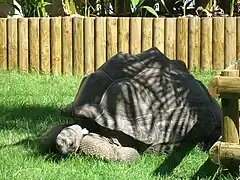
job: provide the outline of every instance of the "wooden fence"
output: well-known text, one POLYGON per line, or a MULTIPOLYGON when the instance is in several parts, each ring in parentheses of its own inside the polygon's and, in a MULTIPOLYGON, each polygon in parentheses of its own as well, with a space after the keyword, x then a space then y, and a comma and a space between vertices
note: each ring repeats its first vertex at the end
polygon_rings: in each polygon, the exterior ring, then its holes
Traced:
POLYGON ((154 46, 159 48, 165 55, 172 59, 180 59, 184 61, 189 69, 224 69, 233 61, 240 59, 240 18, 233 17, 199 18, 118 18, 113 17, 109 18, 99 17, 95 18, 67 17, 56 17, 52 18, 18 18, 0 19, 0 69, 14 69, 29 70, 33 69, 56 74, 76 74, 91 73, 108 59, 119 51, 128 52, 134 54, 138 53, 154 46))

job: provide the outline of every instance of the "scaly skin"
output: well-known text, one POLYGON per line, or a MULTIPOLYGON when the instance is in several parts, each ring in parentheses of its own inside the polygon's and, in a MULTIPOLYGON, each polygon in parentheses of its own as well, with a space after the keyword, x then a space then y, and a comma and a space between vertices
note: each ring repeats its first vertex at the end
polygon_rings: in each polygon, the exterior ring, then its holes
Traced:
POLYGON ((80 128, 82 127, 78 125, 72 125, 63 129, 58 135, 56 139, 56 145, 57 149, 61 154, 66 155, 78 151, 84 153, 84 154, 94 156, 103 159, 111 161, 129 162, 133 162, 134 161, 139 157, 139 153, 135 149, 128 147, 122 147, 119 142, 115 139, 110 139, 99 135, 94 133, 88 133, 88 130, 80 128))
POLYGON ((115 143, 109 139, 94 133, 90 133, 86 135, 85 135, 81 141, 80 143, 79 150, 85 154, 98 157, 109 161, 129 162, 133 162, 136 161, 139 157, 140 156, 138 152, 133 148, 127 147, 123 147, 115 143))

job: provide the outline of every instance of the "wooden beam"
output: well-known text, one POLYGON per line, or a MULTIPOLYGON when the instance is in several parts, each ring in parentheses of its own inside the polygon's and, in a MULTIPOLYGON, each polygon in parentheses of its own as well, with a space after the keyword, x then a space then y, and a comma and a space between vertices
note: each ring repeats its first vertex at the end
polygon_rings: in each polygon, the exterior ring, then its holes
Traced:
POLYGON ((213 163, 220 165, 223 161, 228 160, 232 160, 240 164, 240 144, 224 142, 217 141, 210 149, 209 152, 209 156, 213 163))
POLYGON ((220 93, 240 93, 240 77, 221 76, 217 78, 217 92, 220 93))

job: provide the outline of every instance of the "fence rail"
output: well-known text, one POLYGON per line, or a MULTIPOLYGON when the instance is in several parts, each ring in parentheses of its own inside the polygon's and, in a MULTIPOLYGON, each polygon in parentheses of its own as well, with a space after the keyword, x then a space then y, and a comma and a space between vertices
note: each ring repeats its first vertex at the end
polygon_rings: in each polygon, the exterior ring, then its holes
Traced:
POLYGON ((233 61, 240 59, 240 18, 234 17, 198 18, 141 18, 135 17, 131 18, 103 17, 91 17, 87 18, 79 17, 56 17, 52 18, 4 18, 0 19, 0 68, 4 69, 39 70, 47 73, 60 74, 87 74, 92 72, 112 56, 121 51, 135 54, 145 50, 153 46, 157 47, 167 56, 172 59, 180 59, 184 61, 189 69, 224 69, 233 61))

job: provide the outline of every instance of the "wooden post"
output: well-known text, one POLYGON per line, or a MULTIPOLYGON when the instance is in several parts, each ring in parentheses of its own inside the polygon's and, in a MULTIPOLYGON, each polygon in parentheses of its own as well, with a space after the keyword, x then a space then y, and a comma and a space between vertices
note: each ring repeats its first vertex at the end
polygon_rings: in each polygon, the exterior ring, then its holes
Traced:
POLYGON ((84 73, 84 18, 80 17, 81 18, 77 17, 73 18, 73 66, 74 70, 73 74, 76 75, 83 75, 84 73))
POLYGON ((211 69, 212 67, 212 18, 205 17, 201 19, 201 68, 204 69, 211 69))
MULTIPOLYGON (((221 97, 222 109, 223 116, 222 125, 222 133, 223 141, 226 142, 239 144, 239 106, 238 97, 232 99, 223 97, 222 99, 221 97)), ((230 163, 230 164, 226 162, 227 163, 223 163, 224 166, 228 167, 229 171, 232 172, 239 172, 239 166, 234 163, 230 163)), ((239 79, 239 71, 234 71, 236 72, 235 77, 236 75, 239 79)), ((220 97, 225 95, 220 93, 220 97)), ((234 76, 234 74, 231 75, 234 76)))
POLYGON ((41 18, 40 21, 40 68, 42 72, 46 73, 50 73, 50 18, 41 18))
POLYGON ((239 143, 239 135, 238 137, 239 129, 239 115, 238 110, 239 112, 238 105, 238 99, 228 99, 222 98, 222 102, 223 120, 223 141, 226 142, 239 143))
POLYGON ((113 56, 116 54, 117 54, 117 39, 118 41, 117 34, 117 18, 113 17, 108 17, 107 20, 107 60, 108 60, 113 56))
POLYGON ((122 18, 120 17, 118 20, 118 52, 122 52, 129 53, 129 18, 126 17, 122 18))
POLYGON ((40 60, 39 47, 39 22, 40 18, 30 18, 29 21, 29 60, 30 64, 29 65, 30 71, 35 71, 33 72, 39 73, 40 60))
POLYGON ((240 163, 240 144, 224 142, 217 141, 210 149, 209 152, 210 159, 216 164, 220 165, 222 161, 227 160, 231 160, 237 162, 239 165, 240 163))
POLYGON ((9 18, 8 20, 7 18, 7 23, 8 27, 7 38, 8 48, 7 46, 8 54, 8 69, 17 69, 18 67, 18 44, 17 27, 17 18, 9 18))
POLYGON ((28 71, 28 54, 29 50, 28 43, 28 19, 26 18, 22 18, 18 19, 18 37, 19 55, 19 66, 20 70, 28 71))
POLYGON ((134 17, 130 19, 130 53, 133 54, 137 54, 141 52, 141 18, 137 17, 134 17))
POLYGON ((0 43, 0 69, 8 70, 7 69, 7 19, 5 18, 1 18, 0 21, 0 30, 1 34, 0 43))
POLYGON ((142 46, 141 44, 142 48, 141 46, 142 51, 144 51, 148 49, 152 48, 152 29, 153 19, 151 18, 143 18, 142 21, 142 46))
POLYGON ((51 72, 54 74, 61 74, 61 60, 62 62, 61 51, 62 47, 61 40, 61 18, 59 17, 54 17, 50 19, 51 25, 51 29, 50 27, 51 33, 51 72))
POLYGON ((72 75, 72 66, 73 68, 72 61, 72 26, 72 18, 70 17, 63 17, 62 20, 62 73, 65 75, 72 75))
POLYGON ((201 28, 200 27, 200 18, 196 18, 194 17, 189 19, 189 39, 188 52, 188 56, 189 68, 192 70, 199 70, 200 68, 200 33, 201 28))
POLYGON ((237 42, 236 47, 236 57, 239 61, 240 57, 240 17, 237 17, 236 20, 236 27, 237 25, 236 30, 237 35, 236 36, 236 44, 237 42))
POLYGON ((214 17, 213 20, 213 48, 212 46, 213 54, 212 52, 213 58, 213 69, 217 70, 221 70, 224 69, 224 18, 222 17, 214 17))
POLYGON ((106 18, 104 17, 98 17, 100 18, 96 18, 95 27, 95 41, 96 39, 95 46, 95 55, 96 53, 95 61, 96 69, 98 68, 106 62, 107 58, 107 53, 106 55, 107 49, 107 44, 106 46, 107 40, 106 23, 106 18))
POLYGON ((165 49, 164 47, 165 54, 168 58, 172 59, 176 59, 176 18, 167 18, 165 22, 165 38, 164 43, 165 41, 165 49))
POLYGON ((153 23, 153 46, 156 47, 163 53, 165 52, 164 43, 165 45, 164 41, 165 35, 165 18, 154 18, 153 23))
POLYGON ((84 68, 85 74, 89 74, 94 72, 94 68, 95 66, 94 61, 95 57, 94 38, 95 40, 94 31, 94 24, 95 18, 93 17, 89 17, 84 19, 84 34, 85 36, 84 41, 85 53, 85 57, 84 68))
POLYGON ((234 17, 226 17, 225 20, 225 53, 225 67, 229 66, 230 64, 236 60, 236 18, 234 17))
POLYGON ((177 18, 177 37, 176 42, 177 40, 177 47, 176 45, 177 50, 177 54, 176 55, 178 60, 183 60, 186 65, 187 68, 189 64, 188 61, 188 18, 177 18))

